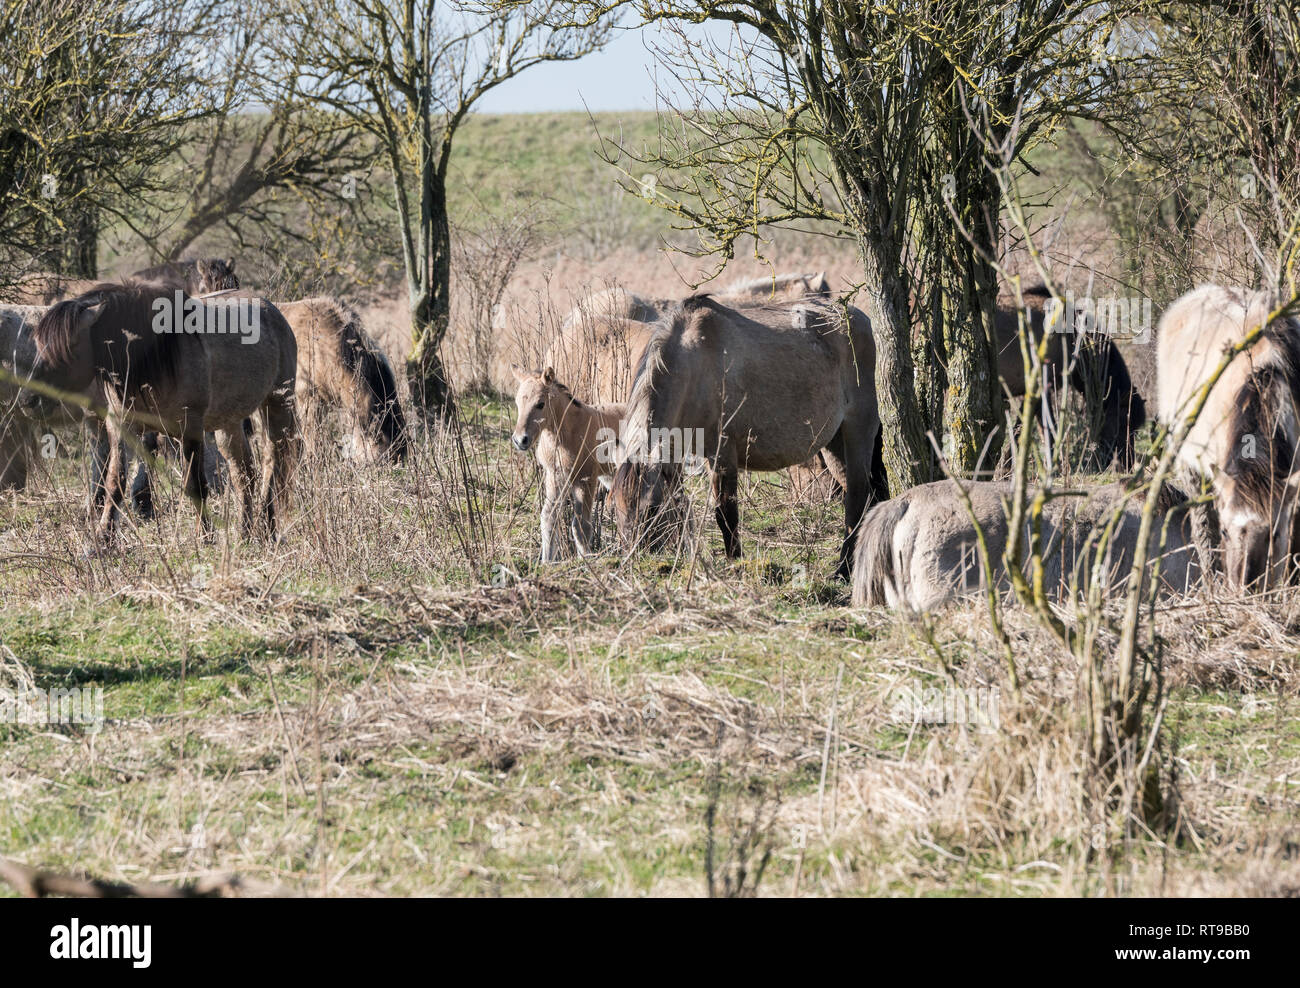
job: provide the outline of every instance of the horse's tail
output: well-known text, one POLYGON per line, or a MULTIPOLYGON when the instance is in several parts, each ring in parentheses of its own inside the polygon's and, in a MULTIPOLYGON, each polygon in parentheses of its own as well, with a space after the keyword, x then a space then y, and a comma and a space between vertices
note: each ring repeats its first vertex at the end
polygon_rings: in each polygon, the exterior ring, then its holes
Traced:
POLYGON ((856 607, 888 606, 887 589, 892 586, 897 587, 899 581, 894 570, 894 555, 893 547, 896 528, 908 510, 906 500, 897 499, 874 506, 865 516, 858 533, 853 574, 852 604, 856 607))

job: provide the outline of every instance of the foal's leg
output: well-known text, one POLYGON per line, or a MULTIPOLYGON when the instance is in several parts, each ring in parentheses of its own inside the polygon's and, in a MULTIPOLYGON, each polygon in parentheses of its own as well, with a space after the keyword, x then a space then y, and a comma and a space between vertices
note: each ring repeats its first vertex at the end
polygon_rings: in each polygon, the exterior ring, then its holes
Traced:
POLYGON ((596 497, 594 488, 598 486, 588 479, 574 484, 572 492, 574 504, 571 532, 578 555, 585 555, 599 548, 599 540, 594 528, 592 517, 596 497))
POLYGON ((252 452, 242 427, 229 431, 221 431, 216 434, 218 448, 229 465, 240 500, 241 520, 241 528, 245 537, 251 536, 256 520, 254 505, 254 493, 256 481, 252 452))
POLYGON ((544 486, 540 520, 541 548, 541 562, 554 562, 561 558, 560 542, 556 537, 557 527, 565 506, 565 498, 562 494, 560 480, 557 471, 548 466, 544 470, 544 486))
POLYGON ((734 467, 715 467, 712 474, 712 487, 715 504, 715 517, 723 537, 726 556, 730 559, 738 559, 742 555, 739 534, 739 517, 737 493, 738 473, 734 467))
POLYGON ((124 500, 125 452, 119 423, 110 421, 105 424, 105 439, 108 451, 102 477, 103 499, 97 531, 97 537, 101 543, 110 542, 114 534, 119 512, 124 500))
POLYGON ((111 453, 110 440, 106 425, 101 419, 86 419, 87 445, 91 460, 89 512, 90 519, 94 522, 102 512, 105 500, 105 478, 111 453))

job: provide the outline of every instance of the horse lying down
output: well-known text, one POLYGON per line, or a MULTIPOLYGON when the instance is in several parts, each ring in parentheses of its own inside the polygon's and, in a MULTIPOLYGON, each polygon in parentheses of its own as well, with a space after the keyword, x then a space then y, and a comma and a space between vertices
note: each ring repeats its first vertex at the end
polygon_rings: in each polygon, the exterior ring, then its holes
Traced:
MULTIPOLYGON (((856 548, 853 587, 853 606, 883 606, 928 611, 962 596, 981 592, 986 584, 976 531, 955 482, 947 480, 918 486, 872 509, 864 518, 856 548)), ((1119 483, 1051 500, 1044 510, 1042 525, 1046 587, 1059 599, 1069 597, 1072 589, 1089 585, 1102 536, 1117 507, 1123 508, 1101 568, 1109 591, 1120 589, 1130 574, 1139 532, 1143 500, 1141 493, 1127 493, 1119 483)), ((1192 539, 1185 496, 1166 487, 1154 520, 1147 572, 1159 558, 1162 591, 1184 593, 1201 583, 1201 573, 1192 539)), ((1003 562, 1009 527, 1002 500, 1012 492, 1009 482, 963 482, 985 539, 1000 589, 1010 588, 1003 562)))

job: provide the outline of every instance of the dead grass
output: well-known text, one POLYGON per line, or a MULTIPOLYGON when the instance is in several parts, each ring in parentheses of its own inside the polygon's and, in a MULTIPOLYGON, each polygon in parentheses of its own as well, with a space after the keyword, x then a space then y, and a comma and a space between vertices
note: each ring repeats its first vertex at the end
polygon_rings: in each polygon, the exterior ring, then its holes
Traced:
POLYGON ((615 553, 538 568, 535 465, 508 450, 509 408, 490 400, 465 400, 462 467, 453 437, 423 435, 408 468, 346 461, 332 447, 310 450, 298 479, 298 511, 281 543, 193 543, 190 509, 169 492, 159 522, 129 526, 118 553, 88 561, 75 462, 62 459, 26 493, 0 502, 0 633, 5 683, 104 687, 107 723, 99 734, 72 727, 1 726, 2 855, 25 863, 123 881, 180 882, 218 873, 304 894, 702 894, 711 832, 717 865, 770 851, 759 894, 1295 894, 1300 733, 1295 716, 1300 637, 1294 593, 1245 603, 1206 596, 1159 609, 1170 699, 1159 762, 1177 821, 1164 831, 1117 830, 1081 810, 1078 675, 1027 615, 1012 610, 1008 622, 1026 683, 1024 705, 1014 706, 982 608, 953 608, 932 626, 958 688, 1001 688, 1000 731, 898 720, 900 690, 950 685, 920 626, 888 612, 851 612, 828 577, 835 557, 838 506, 810 502, 781 478, 751 477, 743 487, 744 562, 725 564, 701 486, 691 492, 701 543, 672 556, 625 559, 615 553))

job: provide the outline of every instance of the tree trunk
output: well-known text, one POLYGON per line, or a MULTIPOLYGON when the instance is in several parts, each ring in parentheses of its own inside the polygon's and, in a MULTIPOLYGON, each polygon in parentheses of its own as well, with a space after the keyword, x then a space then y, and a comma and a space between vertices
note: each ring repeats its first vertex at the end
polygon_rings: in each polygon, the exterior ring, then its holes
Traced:
POLYGON ((997 374, 991 328, 996 296, 996 277, 966 243, 954 243, 944 273, 932 290, 941 292, 943 348, 947 358, 943 426, 945 456, 953 473, 963 478, 984 479, 996 463, 1002 439, 1002 394, 997 374))
POLYGON ((873 329, 876 346, 876 387, 883 439, 883 456, 891 491, 900 492, 933 480, 933 451, 926 433, 926 424, 917 398, 912 350, 912 331, 906 282, 890 266, 888 250, 876 240, 862 245, 868 285, 880 287, 871 290, 873 329))
POLYGON ((92 280, 98 278, 97 254, 99 230, 98 213, 93 207, 82 206, 68 225, 62 239, 62 250, 58 265, 58 273, 69 278, 92 280))
POLYGON ((407 361, 407 371, 412 401, 433 416, 444 417, 452 411, 451 390, 441 358, 440 348, 449 324, 450 308, 450 233, 446 205, 445 186, 440 176, 434 174, 428 178, 433 187, 427 191, 427 208, 422 210, 420 242, 426 252, 423 267, 416 281, 409 284, 412 327, 412 349, 407 361))

